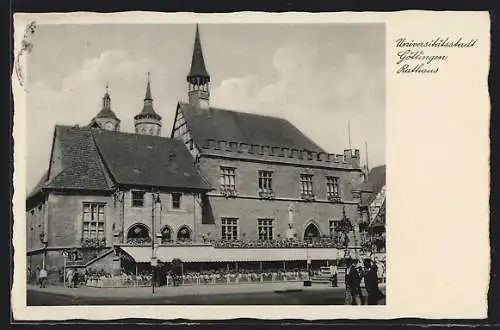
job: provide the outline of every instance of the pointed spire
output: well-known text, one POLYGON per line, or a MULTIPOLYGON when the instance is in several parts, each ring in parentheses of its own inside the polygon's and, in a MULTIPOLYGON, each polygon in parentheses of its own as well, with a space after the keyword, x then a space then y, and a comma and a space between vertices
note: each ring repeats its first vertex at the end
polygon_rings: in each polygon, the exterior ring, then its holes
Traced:
POLYGON ((148 72, 147 75, 147 84, 145 98, 144 100, 152 100, 151 92, 150 81, 150 72, 148 72))
POLYGON ((148 72, 147 75, 147 82, 146 91, 145 95, 143 108, 141 112, 133 118, 137 120, 143 118, 152 118, 156 120, 160 121, 162 117, 157 113, 156 112, 153 107, 153 100, 151 90, 150 76, 150 72, 148 72))
POLYGON ((192 58, 191 68, 188 77, 188 82, 192 78, 196 77, 201 78, 206 82, 210 82, 210 77, 206 69, 205 63, 202 50, 201 44, 198 24, 197 24, 193 51, 192 58))

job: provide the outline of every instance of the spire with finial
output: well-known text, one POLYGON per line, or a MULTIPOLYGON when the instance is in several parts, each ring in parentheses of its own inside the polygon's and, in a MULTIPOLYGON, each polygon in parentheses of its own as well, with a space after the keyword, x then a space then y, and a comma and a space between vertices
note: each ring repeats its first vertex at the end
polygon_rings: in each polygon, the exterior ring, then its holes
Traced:
POLYGON ((187 76, 189 100, 190 104, 196 107, 207 108, 209 107, 209 90, 210 76, 207 71, 202 50, 199 28, 197 23, 196 28, 195 38, 192 56, 191 67, 188 76, 187 76))
POLYGON ((151 84, 150 71, 147 74, 147 83, 146 90, 143 107, 141 112, 134 117, 135 123, 135 127, 136 133, 146 134, 153 135, 160 135, 162 117, 154 110, 153 105, 153 100, 151 90, 151 84))
POLYGON ((111 100, 109 92, 109 83, 107 82, 105 86, 105 94, 103 97, 103 109, 111 109, 111 100))
POLYGON ((106 83, 105 88, 105 93, 102 99, 102 108, 92 120, 89 126, 94 127, 100 128, 108 130, 118 131, 119 129, 120 120, 118 118, 111 108, 111 99, 109 91, 109 85, 110 84, 106 83))
POLYGON ((150 72, 148 72, 147 75, 147 85, 146 89, 145 100, 152 100, 151 92, 150 81, 150 72))

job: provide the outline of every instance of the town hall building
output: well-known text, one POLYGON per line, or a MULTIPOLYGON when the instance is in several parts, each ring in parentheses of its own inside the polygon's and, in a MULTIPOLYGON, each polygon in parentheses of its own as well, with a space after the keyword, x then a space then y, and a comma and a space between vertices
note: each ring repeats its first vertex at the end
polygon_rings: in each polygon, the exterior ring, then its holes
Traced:
POLYGON ((385 166, 383 184, 367 184, 369 177, 360 163, 359 150, 347 149, 338 154, 330 153, 319 146, 286 119, 211 107, 210 101, 210 77, 203 55, 200 34, 197 26, 190 70, 187 76, 188 101, 176 104, 174 125, 168 134, 162 134, 162 116, 155 110, 149 77, 147 81, 143 107, 134 118, 135 132, 121 132, 121 121, 113 109, 110 94, 107 89, 102 100, 102 108, 87 126, 55 126, 48 169, 26 200, 27 264, 33 270, 37 267, 48 269, 49 274, 56 274, 66 262, 79 267, 99 267, 116 271, 122 267, 123 256, 137 263, 170 262, 174 257, 186 262, 238 262, 335 260, 344 255, 338 240, 340 222, 348 218, 353 227, 348 234, 348 248, 355 253, 366 243, 365 235, 369 224, 368 207, 385 185, 385 166), (74 256, 68 255, 68 251, 76 251, 74 256))

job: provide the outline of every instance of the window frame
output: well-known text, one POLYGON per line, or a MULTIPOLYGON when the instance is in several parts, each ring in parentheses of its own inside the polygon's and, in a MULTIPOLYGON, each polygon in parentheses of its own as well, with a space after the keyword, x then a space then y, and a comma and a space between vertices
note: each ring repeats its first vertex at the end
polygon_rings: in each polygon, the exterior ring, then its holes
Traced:
POLYGON ((106 236, 106 202, 86 202, 82 202, 82 232, 81 236, 82 240, 88 239, 92 239, 105 240, 106 236), (86 214, 90 214, 88 218, 86 218, 86 214), (86 213, 86 206, 88 207, 88 211, 86 213))
POLYGON ((219 170, 220 174, 220 178, 219 182, 220 186, 220 191, 223 192, 230 192, 235 193, 236 191, 236 169, 235 167, 225 166, 220 166, 219 170))
POLYGON ((340 178, 337 176, 326 176, 327 194, 327 198, 335 198, 340 196, 340 178))
POLYGON ((274 239, 274 218, 261 218, 257 219, 257 234, 258 240, 267 241, 275 240, 274 239), (262 237, 261 234, 262 229, 265 229, 265 237, 262 237))
POLYGON ((299 176, 300 191, 300 195, 303 197, 314 197, 314 176, 313 174, 305 173, 301 173, 299 176))
POLYGON ((274 192, 273 185, 273 176, 274 172, 270 170, 258 170, 258 191, 260 195, 265 194, 271 194, 274 192))
POLYGON ((221 239, 225 241, 231 241, 238 240, 240 232, 239 227, 239 218, 231 217, 221 217, 221 239), (228 236, 227 233, 231 233, 228 236))
POLYGON ((172 192, 171 195, 171 209, 174 210, 181 210, 182 208, 182 197, 184 195, 180 192, 172 192), (175 204, 175 197, 173 196, 178 196, 178 204, 176 208, 175 204))

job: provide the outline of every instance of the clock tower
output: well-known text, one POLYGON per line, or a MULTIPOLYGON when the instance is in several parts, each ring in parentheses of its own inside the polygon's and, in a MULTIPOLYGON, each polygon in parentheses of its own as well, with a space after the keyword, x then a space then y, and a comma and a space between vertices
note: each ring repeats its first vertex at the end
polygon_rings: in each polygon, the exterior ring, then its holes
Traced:
POLYGON ((102 108, 99 112, 91 121, 89 125, 90 128, 97 128, 105 130, 114 131, 120 131, 120 119, 116 115, 111 109, 111 100, 108 88, 108 85, 106 85, 106 91, 104 96, 102 99, 102 108))

